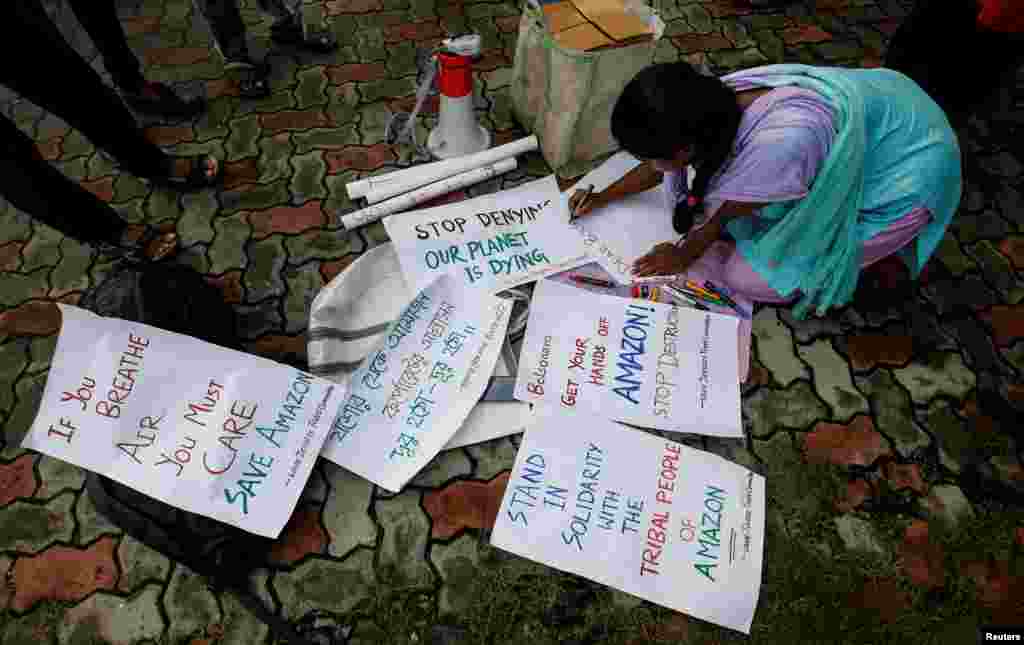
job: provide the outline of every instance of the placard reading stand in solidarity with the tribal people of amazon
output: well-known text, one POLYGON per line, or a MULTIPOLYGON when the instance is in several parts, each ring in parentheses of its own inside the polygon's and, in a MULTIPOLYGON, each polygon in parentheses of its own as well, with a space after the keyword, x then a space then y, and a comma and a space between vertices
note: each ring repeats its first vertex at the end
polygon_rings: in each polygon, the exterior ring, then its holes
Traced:
POLYGON ((353 375, 349 397, 333 423, 322 456, 392 492, 398 492, 452 439, 482 395, 495 368, 510 319, 513 302, 466 287, 458 277, 442 275, 413 299, 390 326, 376 347, 353 375))
POLYGON ((579 575, 672 609, 749 634, 759 595, 762 569, 765 516, 765 478, 724 459, 608 420, 576 413, 567 414, 548 407, 536 409, 535 422, 526 429, 492 534, 492 544, 509 552, 579 575))
POLYGON ((526 335, 521 352, 514 396, 527 403, 541 403, 569 410, 578 409, 631 424, 665 430, 728 437, 742 437, 738 359, 738 318, 650 301, 590 293, 550 278, 538 282, 533 294, 526 335))
POLYGON ((394 215, 383 220, 385 227, 396 248, 404 277, 414 292, 418 292, 440 274, 448 273, 467 284, 494 293, 578 266, 588 262, 587 250, 579 233, 568 224, 556 179, 552 175, 515 188, 444 206, 394 215))
POLYGON ((175 507, 231 524, 256 534, 276 538, 288 520, 305 485, 347 388, 270 361, 142 324, 99 316, 78 307, 60 305, 63 321, 39 411, 22 446, 103 475, 175 507))

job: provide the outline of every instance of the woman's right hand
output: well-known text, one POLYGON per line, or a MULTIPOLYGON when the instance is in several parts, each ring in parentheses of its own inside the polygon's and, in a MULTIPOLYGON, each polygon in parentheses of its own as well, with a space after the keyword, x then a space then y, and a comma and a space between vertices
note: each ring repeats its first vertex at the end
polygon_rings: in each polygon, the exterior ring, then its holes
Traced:
POLYGON ((577 219, 585 216, 602 207, 607 203, 603 192, 595 192, 583 201, 586 196, 586 191, 582 190, 575 190, 569 201, 570 212, 574 214, 572 219, 577 219))

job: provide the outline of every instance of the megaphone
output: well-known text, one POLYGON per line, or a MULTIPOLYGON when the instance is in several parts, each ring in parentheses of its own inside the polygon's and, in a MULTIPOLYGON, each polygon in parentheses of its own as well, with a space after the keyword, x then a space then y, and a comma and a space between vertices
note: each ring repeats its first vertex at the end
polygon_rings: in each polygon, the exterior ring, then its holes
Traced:
POLYGON ((438 86, 440 93, 438 125, 430 133, 427 144, 428 151, 437 159, 445 159, 477 153, 489 148, 491 144, 491 134, 477 122, 473 105, 473 85, 472 64, 481 54, 481 36, 476 34, 445 39, 436 54, 438 65, 438 86))

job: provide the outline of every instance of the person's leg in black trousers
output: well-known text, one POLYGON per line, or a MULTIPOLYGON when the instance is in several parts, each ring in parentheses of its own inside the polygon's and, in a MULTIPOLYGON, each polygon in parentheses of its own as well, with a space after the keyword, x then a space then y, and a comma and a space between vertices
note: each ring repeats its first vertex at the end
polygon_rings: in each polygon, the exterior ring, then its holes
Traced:
MULTIPOLYGON (((194 5, 205 18, 210 26, 216 48, 229 68, 240 68, 246 71, 239 83, 242 96, 248 98, 262 98, 271 94, 267 78, 271 70, 266 62, 256 62, 250 55, 246 40, 246 29, 237 4, 237 0, 193 0, 194 5)), ((261 8, 277 19, 271 29, 271 38, 277 44, 301 48, 317 53, 328 53, 337 49, 337 40, 331 32, 321 31, 309 33, 303 19, 300 0, 260 0, 261 8)))
MULTIPOLYGON (((54 113, 116 159, 126 170, 143 177, 160 180, 178 180, 183 187, 208 185, 219 178, 218 165, 213 157, 173 158, 147 139, 117 95, 67 43, 37 0, 20 0, 0 8, 0 57, 10 62, 26 55, 21 46, 26 42, 34 42, 31 64, 0 64, 0 82, 42 108, 54 113)), ((157 236, 152 230, 139 240, 139 227, 125 225, 114 211, 42 159, 31 140, 8 120, 0 123, 0 141, 2 176, 0 191, 14 206, 82 242, 105 243, 121 247, 134 241, 146 247, 146 256, 168 255, 176 247, 176 235, 157 236)))
POLYGON ((99 76, 67 43, 37 0, 20 0, 0 8, 0 57, 10 62, 25 56, 23 44, 27 42, 36 43, 31 53, 31 64, 0 64, 0 82, 40 107, 53 113, 84 134, 97 147, 107 152, 126 170, 139 176, 157 180, 175 180, 186 188, 211 184, 219 178, 217 161, 211 157, 176 159, 166 154, 156 145, 147 139, 130 112, 113 89, 104 84, 99 76))
MULTIPOLYGON (((301 0, 259 0, 261 9, 276 19, 271 28, 271 39, 278 44, 298 47, 318 53, 328 53, 337 49, 337 41, 330 32, 308 30, 303 18, 301 0)), ((246 41, 246 30, 236 0, 194 0, 194 4, 204 16, 209 24, 218 50, 229 65, 251 63, 246 41)))
POLYGON ((229 70, 240 72, 237 81, 240 93, 243 98, 257 99, 269 96, 271 92, 268 79, 270 72, 270 68, 266 61, 256 61, 250 54, 247 43, 247 35, 245 25, 235 0, 193 0, 193 5, 198 12, 203 15, 211 30, 215 47, 229 70))
POLYGON ((126 223, 114 209, 77 183, 70 180, 41 156, 34 142, 7 118, 0 117, 0 175, 4 178, 0 185, 0 193, 11 205, 43 223, 80 242, 100 246, 108 250, 130 249, 135 245, 147 259, 157 260, 167 256, 176 248, 176 237, 126 223))
POLYGON ((67 0, 77 18, 96 46, 106 67, 125 100, 134 108, 142 112, 157 114, 170 117, 187 118, 201 113, 205 107, 203 100, 182 100, 165 84, 147 82, 141 70, 141 65, 137 57, 128 45, 126 35, 117 13, 115 0, 67 0))

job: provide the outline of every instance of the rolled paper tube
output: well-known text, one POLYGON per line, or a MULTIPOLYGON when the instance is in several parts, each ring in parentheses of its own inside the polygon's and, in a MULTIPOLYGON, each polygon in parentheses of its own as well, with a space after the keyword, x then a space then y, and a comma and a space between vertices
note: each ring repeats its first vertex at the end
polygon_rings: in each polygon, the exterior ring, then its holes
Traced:
POLYGON ((346 185, 346 189, 350 199, 356 199, 364 197, 370 191, 402 177, 403 170, 399 170, 377 176, 370 177, 352 182, 346 185))
MULTIPOLYGON (((438 175, 440 179, 468 170, 465 161, 470 157, 490 153, 499 153, 504 156, 498 157, 490 156, 484 163, 488 164, 510 156, 514 156, 537 148, 539 144, 534 135, 470 156, 439 161, 398 170, 352 182, 345 186, 351 199, 363 198, 377 191, 385 190, 392 182, 399 180, 406 182, 418 177, 425 172, 438 175)), ((368 200, 371 204, 376 202, 368 200)))
POLYGON ((350 230, 375 221, 392 214, 406 210, 431 199, 480 182, 495 176, 514 170, 518 166, 517 161, 514 157, 501 160, 495 163, 452 176, 380 203, 375 204, 341 217, 344 228, 350 230))
POLYGON ((509 143, 474 154, 415 167, 395 172, 401 172, 403 176, 399 179, 381 184, 364 195, 368 204, 375 204, 449 177, 484 166, 537 149, 539 145, 537 137, 533 135, 509 143))

